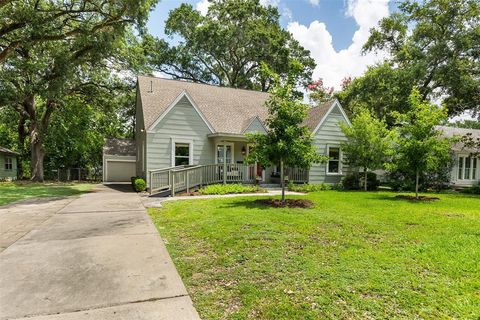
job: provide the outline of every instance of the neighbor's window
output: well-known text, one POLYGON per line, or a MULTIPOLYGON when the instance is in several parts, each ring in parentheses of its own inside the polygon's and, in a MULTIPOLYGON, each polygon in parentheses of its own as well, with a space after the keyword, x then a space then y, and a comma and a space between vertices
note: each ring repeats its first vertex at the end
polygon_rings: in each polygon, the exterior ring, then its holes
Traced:
POLYGON ((462 176, 463 171, 464 157, 459 157, 458 160, 458 179, 461 180, 463 179, 463 174, 462 176))
POLYGON ((327 167, 327 173, 340 173, 340 148, 338 147, 329 147, 328 150, 328 155, 330 159, 329 159, 327 167))
POLYGON ((477 163, 478 159, 477 158, 473 158, 472 174, 472 178, 473 180, 476 179, 477 175, 477 163))
POLYGON ((183 143, 175 143, 175 156, 174 154, 175 162, 175 166, 186 165, 190 164, 189 163, 190 155, 190 148, 189 144, 183 143))
POLYGON ((471 161, 471 157, 466 157, 465 160, 465 166, 464 175, 464 179, 470 179, 470 173, 471 161))
POLYGON ((5 157, 5 170, 12 170, 13 168, 13 162, 11 157, 5 157))

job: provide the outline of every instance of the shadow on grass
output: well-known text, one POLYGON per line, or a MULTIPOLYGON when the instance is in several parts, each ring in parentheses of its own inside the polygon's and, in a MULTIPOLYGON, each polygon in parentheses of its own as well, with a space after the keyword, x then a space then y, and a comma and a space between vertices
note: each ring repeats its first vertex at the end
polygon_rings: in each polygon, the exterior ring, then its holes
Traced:
POLYGON ((230 209, 235 208, 253 209, 266 210, 296 210, 301 209, 299 210, 313 209, 311 208, 302 208, 280 207, 275 207, 257 202, 259 200, 280 199, 276 196, 274 197, 260 197, 258 198, 254 197, 250 198, 236 199, 233 201, 219 205, 218 208, 230 209))

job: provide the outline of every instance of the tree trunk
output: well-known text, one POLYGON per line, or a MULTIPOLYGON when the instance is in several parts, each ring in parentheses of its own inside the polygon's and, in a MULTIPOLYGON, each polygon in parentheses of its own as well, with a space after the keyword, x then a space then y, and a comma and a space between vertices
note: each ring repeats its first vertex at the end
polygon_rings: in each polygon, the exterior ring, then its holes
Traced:
POLYGON ((367 184, 367 182, 368 174, 366 166, 364 169, 364 191, 368 191, 367 184))
POLYGON ((17 166, 18 178, 21 179, 23 178, 24 174, 23 166, 21 161, 23 157, 24 153, 25 141, 28 134, 28 133, 25 127, 26 121, 25 115, 22 113, 20 113, 20 117, 19 122, 17 129, 18 135, 18 141, 19 145, 18 145, 20 153, 20 156, 17 157, 17 166))
POLYGON ((285 188, 284 171, 284 165, 283 160, 280 160, 280 164, 281 184, 282 193, 281 194, 281 202, 284 203, 285 203, 285 188))
POLYGON ((419 185, 419 171, 417 168, 416 173, 416 184, 415 188, 416 198, 418 201, 419 197, 418 193, 419 185))
POLYGON ((30 137, 31 141, 30 145, 31 153, 31 180, 37 182, 44 182, 44 170, 43 165, 45 153, 43 146, 43 142, 40 137, 40 133, 38 131, 38 125, 33 125, 34 129, 31 130, 30 137))

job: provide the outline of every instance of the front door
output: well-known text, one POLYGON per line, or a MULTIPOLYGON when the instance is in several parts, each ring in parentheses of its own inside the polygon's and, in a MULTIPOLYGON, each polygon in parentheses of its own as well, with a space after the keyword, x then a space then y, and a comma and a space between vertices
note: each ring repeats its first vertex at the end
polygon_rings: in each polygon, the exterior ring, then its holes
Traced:
POLYGON ((225 143, 220 143, 222 144, 217 144, 217 148, 216 153, 217 164, 229 163, 233 163, 233 144, 225 143))

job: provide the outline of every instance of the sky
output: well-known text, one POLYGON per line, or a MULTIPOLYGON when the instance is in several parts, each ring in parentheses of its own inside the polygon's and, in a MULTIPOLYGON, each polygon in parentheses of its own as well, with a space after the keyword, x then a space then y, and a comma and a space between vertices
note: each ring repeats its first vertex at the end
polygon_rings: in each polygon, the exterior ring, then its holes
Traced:
MULTIPOLYGON (((317 65, 313 75, 314 79, 323 79, 325 85, 334 87, 338 89, 343 78, 349 76, 355 77, 361 75, 366 70, 367 66, 383 60, 387 55, 382 52, 362 55, 361 49, 368 37, 370 28, 375 27, 380 19, 389 15, 395 8, 393 1, 385 0, 260 0, 263 5, 273 5, 278 7, 281 17, 280 22, 283 27, 291 32, 294 38, 298 40, 302 46, 309 50, 317 65)), ((164 33, 165 21, 170 11, 176 8, 182 3, 189 3, 201 12, 205 13, 208 8, 208 0, 162 0, 151 14, 147 26, 150 32, 157 37, 168 39, 164 33)))

